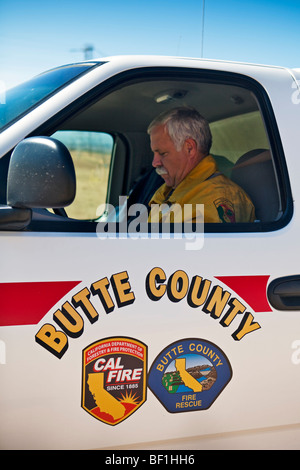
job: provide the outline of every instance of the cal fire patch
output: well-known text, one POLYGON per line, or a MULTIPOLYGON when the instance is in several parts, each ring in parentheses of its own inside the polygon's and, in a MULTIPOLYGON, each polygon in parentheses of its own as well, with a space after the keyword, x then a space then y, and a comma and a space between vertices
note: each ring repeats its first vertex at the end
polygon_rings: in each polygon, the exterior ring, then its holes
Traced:
POLYGON ((90 345, 83 350, 82 385, 82 408, 97 419, 109 425, 116 425, 128 417, 142 405, 146 400, 147 346, 141 342, 135 339, 126 337, 110 337, 98 341, 90 345))
POLYGON ((232 375, 232 370, 229 362, 222 350, 212 343, 206 340, 194 338, 180 340, 171 344, 162 351, 157 357, 153 363, 149 372, 148 385, 151 390, 162 404, 169 412, 174 413, 188 411, 204 410, 209 408, 231 379, 232 375))

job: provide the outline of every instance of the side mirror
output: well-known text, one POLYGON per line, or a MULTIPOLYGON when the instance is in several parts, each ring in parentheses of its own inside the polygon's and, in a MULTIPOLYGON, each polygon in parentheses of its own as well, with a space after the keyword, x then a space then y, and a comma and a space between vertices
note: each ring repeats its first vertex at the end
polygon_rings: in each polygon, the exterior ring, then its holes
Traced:
POLYGON ((55 139, 47 137, 32 137, 23 140, 17 145, 12 153, 8 169, 7 186, 7 206, 0 206, 0 229, 5 230, 20 230, 25 228, 30 224, 32 215, 31 209, 36 208, 62 208, 67 206, 73 202, 76 192, 76 180, 75 171, 71 155, 65 145, 55 139))
POLYGON ((75 197, 76 191, 76 180, 74 167, 71 155, 65 145, 59 141, 55 139, 47 137, 32 137, 23 140, 16 146, 11 156, 8 173, 7 188, 7 204, 13 207, 20 208, 60 208, 65 207, 72 203, 75 197))

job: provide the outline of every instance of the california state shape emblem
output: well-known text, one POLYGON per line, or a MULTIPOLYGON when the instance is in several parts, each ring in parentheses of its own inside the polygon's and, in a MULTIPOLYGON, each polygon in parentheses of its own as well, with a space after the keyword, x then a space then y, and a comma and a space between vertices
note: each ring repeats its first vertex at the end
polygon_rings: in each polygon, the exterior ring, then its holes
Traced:
POLYGON ((146 381, 147 371, 147 346, 141 342, 135 339, 127 337, 110 337, 98 341, 90 345, 83 350, 82 361, 82 408, 95 418, 107 424, 114 426, 130 416, 134 412, 146 401, 146 393, 147 385, 146 381))

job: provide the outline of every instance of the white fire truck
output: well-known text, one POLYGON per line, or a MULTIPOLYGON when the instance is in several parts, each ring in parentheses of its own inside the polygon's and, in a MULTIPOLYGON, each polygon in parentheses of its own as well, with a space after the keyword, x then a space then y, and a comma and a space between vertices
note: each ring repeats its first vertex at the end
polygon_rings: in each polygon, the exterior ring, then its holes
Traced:
POLYGON ((121 56, 73 64, 51 70, 1 94, 0 113, 0 443, 1 449, 300 449, 300 261, 299 248, 300 218, 296 210, 300 194, 299 175, 300 71, 271 66, 182 58, 121 56), (212 153, 220 171, 242 186, 255 204, 256 220, 250 223, 201 224, 201 229, 186 233, 170 223, 167 231, 150 225, 138 208, 145 205, 162 180, 152 170, 152 157, 147 126, 162 111, 180 106, 194 106, 209 122, 213 138, 212 153))

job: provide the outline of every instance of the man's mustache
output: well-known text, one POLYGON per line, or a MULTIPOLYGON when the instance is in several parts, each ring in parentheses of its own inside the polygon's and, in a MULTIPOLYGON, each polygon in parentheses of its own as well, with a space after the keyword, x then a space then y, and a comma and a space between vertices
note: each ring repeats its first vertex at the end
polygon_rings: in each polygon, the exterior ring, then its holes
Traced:
POLYGON ((167 170, 163 167, 157 167, 156 169, 156 173, 161 176, 165 174, 167 174, 167 170))

